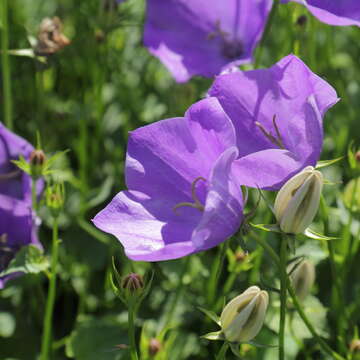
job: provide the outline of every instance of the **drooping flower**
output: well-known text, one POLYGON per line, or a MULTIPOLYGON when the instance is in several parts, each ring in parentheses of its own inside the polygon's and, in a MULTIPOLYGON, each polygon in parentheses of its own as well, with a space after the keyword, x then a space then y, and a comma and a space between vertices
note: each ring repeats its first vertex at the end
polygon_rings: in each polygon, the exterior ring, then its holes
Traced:
POLYGON ((223 108, 232 121, 236 131, 239 154, 239 159, 235 162, 234 169, 241 184, 252 187, 257 187, 272 190, 278 189, 292 176, 307 166, 315 166, 321 152, 323 139, 322 119, 328 109, 338 101, 336 92, 328 83, 315 74, 299 59, 293 55, 289 55, 270 68, 248 71, 239 71, 218 76, 209 92, 210 96, 217 97, 223 108))
POLYGON ((282 3, 295 2, 302 4, 307 7, 310 12, 321 21, 330 25, 344 26, 353 25, 360 26, 360 4, 359 0, 281 0, 282 3))
POLYGON ((236 232, 243 219, 243 200, 240 184, 232 174, 232 164, 238 155, 235 133, 232 123, 215 98, 207 98, 191 106, 183 118, 174 118, 160 121, 131 132, 128 145, 126 164, 126 181, 129 191, 123 191, 116 195, 109 205, 93 218, 94 224, 100 229, 116 236, 124 246, 127 256, 133 260, 154 261, 178 258, 213 247, 224 241, 236 232))
POLYGON ((178 82, 185 82, 194 75, 200 75, 208 77, 212 77, 228 67, 245 63, 251 62, 253 51, 259 41, 264 30, 267 18, 272 6, 272 0, 226 0, 226 6, 223 1, 215 0, 148 0, 147 5, 147 18, 145 26, 144 43, 151 53, 160 59, 178 82))
MULTIPOLYGON (((38 241, 37 234, 37 227, 34 220, 34 215, 29 203, 15 198, 0 194, 0 273, 4 271, 17 252, 24 246, 31 244, 42 247, 41 246, 38 241)), ((22 273, 13 273, 11 274, 0 277, 0 289, 4 287, 6 281, 22 273)))
POLYGON ((262 290, 256 286, 251 286, 241 294, 229 302, 223 309, 220 319, 220 323, 225 339, 231 342, 247 342, 253 339, 259 332, 262 328, 268 304, 268 294, 266 291, 262 290))
MULTIPOLYGON (((21 155, 27 160, 29 160, 31 154, 34 149, 32 145, 22 138, 13 133, 0 123, 0 194, 6 195, 20 200, 31 201, 31 180, 30 176, 20 170, 16 165, 12 163, 12 160, 18 160, 21 155)), ((39 188, 42 187, 39 183, 39 188)))

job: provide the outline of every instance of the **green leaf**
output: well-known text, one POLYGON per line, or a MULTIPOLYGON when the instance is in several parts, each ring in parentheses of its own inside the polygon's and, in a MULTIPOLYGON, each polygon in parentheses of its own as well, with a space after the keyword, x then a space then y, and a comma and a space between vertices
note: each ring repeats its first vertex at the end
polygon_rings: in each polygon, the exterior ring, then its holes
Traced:
POLYGON ((216 323, 219 325, 220 325, 220 319, 216 313, 214 312, 201 307, 198 307, 198 309, 211 319, 216 323))
POLYGON ((339 239, 336 237, 329 237, 318 233, 314 231, 309 228, 307 228, 304 233, 305 236, 312 239, 317 240, 323 240, 327 241, 339 239))
POLYGON ((36 274, 44 271, 49 268, 49 263, 48 259, 44 256, 42 251, 37 247, 33 245, 29 245, 21 248, 5 270, 0 273, 0 277, 8 275, 14 273, 19 272, 36 274))
POLYGON ((250 223, 251 226, 258 229, 268 232, 282 233, 282 232, 278 224, 256 224, 250 223))
POLYGON ((225 338, 222 332, 220 331, 216 331, 218 332, 211 332, 201 336, 201 338, 203 338, 209 340, 215 341, 220 340, 225 340, 225 338))
POLYGON ((318 169, 332 165, 340 161, 345 157, 343 156, 341 156, 341 157, 330 160, 328 160, 318 161, 315 168, 318 169))

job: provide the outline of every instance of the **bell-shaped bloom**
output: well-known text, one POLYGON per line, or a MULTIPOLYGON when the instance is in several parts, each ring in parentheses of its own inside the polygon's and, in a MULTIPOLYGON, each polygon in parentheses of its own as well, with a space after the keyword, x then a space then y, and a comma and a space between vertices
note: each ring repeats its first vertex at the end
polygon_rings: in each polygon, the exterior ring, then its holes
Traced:
POLYGON ((325 81, 315 74, 299 59, 295 56, 289 55, 270 68, 248 71, 239 71, 221 75, 217 77, 209 92, 210 96, 217 97, 223 108, 232 121, 236 132, 239 155, 239 159, 236 163, 236 171, 240 182, 246 186, 264 188, 270 190, 279 189, 286 180, 307 166, 315 166, 321 152, 323 139, 322 119, 327 110, 338 101, 335 90, 325 81))
POLYGON ((127 256, 133 260, 154 261, 178 258, 213 247, 224 241, 238 230, 243 218, 243 199, 240 184, 233 175, 231 166, 238 155, 235 133, 233 125, 215 98, 207 98, 191 106, 183 118, 174 118, 160 121, 138 129, 130 133, 126 162, 126 183, 129 190, 123 191, 116 195, 107 207, 97 214, 93 221, 98 228, 116 236, 124 246, 127 256))
POLYGON ((308 166, 302 171, 287 181, 277 194, 274 206, 274 212, 277 220, 282 231, 286 233, 298 234, 304 232, 313 220, 318 210, 323 183, 323 177, 320 171, 315 170, 312 166, 308 166))
POLYGON ((272 6, 272 0, 228 0, 224 1, 216 0, 147 0, 147 17, 145 26, 144 43, 151 53, 160 59, 178 82, 185 82, 194 75, 200 75, 208 77, 212 77, 228 67, 245 63, 251 62, 253 51, 260 39, 264 30, 269 12, 272 6))
POLYGON ((315 281, 315 268, 314 264, 307 260, 303 260, 300 264, 290 265, 287 272, 291 273, 290 278, 296 294, 299 300, 303 301, 307 296, 310 292, 313 285, 315 281), (296 267, 292 272, 295 265, 296 267))
MULTIPOLYGON (((20 200, 31 201, 31 180, 30 176, 20 170, 16 165, 12 163, 12 160, 18 160, 21 155, 27 160, 29 160, 31 154, 34 149, 32 145, 22 138, 13 133, 0 123, 0 194, 6 195, 20 200)), ((39 182, 39 191, 42 186, 39 182)))
POLYGON ((360 26, 360 0, 282 0, 283 3, 287 3, 291 1, 296 2, 302 4, 307 7, 310 12, 321 21, 330 25, 344 26, 353 25, 360 26))
POLYGON ((252 286, 228 303, 223 310, 220 319, 220 323, 224 337, 230 342, 247 342, 252 340, 259 332, 262 328, 268 304, 268 293, 256 286, 252 286))
MULTIPOLYGON (((37 227, 34 220, 34 215, 29 203, 18 199, 0 194, 0 273, 6 270, 9 263, 20 249, 24 246, 31 244, 41 247, 37 238, 37 227)), ((6 281, 21 274, 22 273, 13 273, 13 274, 0 277, 0 289, 4 287, 6 281)))

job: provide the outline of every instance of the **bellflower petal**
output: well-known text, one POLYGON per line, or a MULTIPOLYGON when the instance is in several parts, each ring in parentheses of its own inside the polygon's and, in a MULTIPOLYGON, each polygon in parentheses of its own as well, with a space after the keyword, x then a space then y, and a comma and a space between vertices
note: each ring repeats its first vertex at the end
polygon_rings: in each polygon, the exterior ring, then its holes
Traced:
POLYGON ((310 12, 321 21, 330 25, 343 26, 353 25, 360 26, 360 2, 356 0, 290 0, 283 0, 280 2, 287 3, 291 1, 296 2, 302 4, 307 7, 310 12))
POLYGON ((223 70, 234 65, 250 62, 252 58, 252 52, 260 39, 266 23, 267 17, 271 9, 272 0, 227 0, 226 6, 219 0, 149 0, 147 7, 147 20, 145 25, 144 42, 150 52, 161 60, 178 82, 184 82, 194 75, 200 75, 210 77, 218 74, 223 70))
MULTIPOLYGON (((35 224, 34 215, 28 202, 20 200, 4 195, 0 194, 0 272, 6 269, 7 265, 19 250, 24 246, 31 244, 41 247, 37 237, 37 227, 35 224)), ((16 273, 0 278, 0 288, 2 288, 7 280, 21 274, 16 273)))
POLYGON ((247 186, 260 187, 270 189, 278 189, 286 180, 306 166, 315 164, 319 158, 323 142, 322 118, 328 109, 335 104, 338 100, 335 90, 322 79, 315 74, 296 56, 290 55, 281 60, 271 68, 226 74, 218 76, 210 90, 208 95, 217 97, 222 106, 232 121, 236 130, 239 159, 234 168, 238 167, 239 181, 247 186))
POLYGON ((184 118, 176 118, 164 120, 133 131, 129 139, 126 167, 126 180, 129 191, 124 191, 115 196, 111 203, 93 219, 94 224, 100 229, 117 237, 124 246, 127 256, 133 260, 154 261, 165 260, 177 258, 212 247, 223 241, 236 232, 243 218, 243 201, 239 183, 232 173, 232 165, 238 154, 235 144, 236 139, 233 125, 215 98, 207 98, 193 105, 187 112, 184 118))

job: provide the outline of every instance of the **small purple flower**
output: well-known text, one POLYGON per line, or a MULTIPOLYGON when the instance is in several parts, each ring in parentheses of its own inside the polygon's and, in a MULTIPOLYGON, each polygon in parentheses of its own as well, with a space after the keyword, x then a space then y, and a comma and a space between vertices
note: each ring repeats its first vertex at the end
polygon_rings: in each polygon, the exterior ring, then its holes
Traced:
POLYGON ((228 67, 245 63, 251 62, 253 51, 261 37, 266 23, 267 18, 272 6, 272 0, 228 0, 224 1, 216 0, 148 0, 147 5, 147 19, 145 27, 144 40, 145 45, 151 53, 160 59, 178 82, 185 82, 194 75, 200 75, 208 77, 212 77, 228 67))
POLYGON ((31 177, 19 169, 16 165, 12 163, 12 160, 18 160, 20 155, 29 160, 31 153, 34 149, 32 145, 22 138, 13 133, 0 123, 0 194, 6 195, 20 200, 31 201, 31 177))
POLYGON ((218 76, 210 90, 209 95, 217 98, 234 125, 236 133, 239 158, 233 165, 233 169, 236 173, 241 184, 252 187, 257 187, 272 190, 278 189, 286 180, 305 167, 310 165, 315 166, 321 152, 323 139, 322 119, 327 110, 338 101, 336 92, 330 85, 314 73, 299 59, 295 56, 289 55, 270 68, 250 71, 240 71, 218 76))
POLYGON ((360 26, 360 0, 283 0, 280 2, 287 3, 291 1, 296 2, 302 4, 307 7, 310 12, 321 21, 328 24, 333 25, 342 26, 355 25, 360 26))
POLYGON ((98 228, 116 236, 124 246, 127 256, 133 260, 158 261, 178 258, 213 247, 224 241, 238 230, 243 218, 243 200, 240 184, 232 174, 232 164, 238 155, 235 133, 232 123, 215 98, 207 98, 191 106, 183 118, 175 118, 164 120, 138 129, 130 133, 126 163, 126 182, 129 190, 118 193, 108 206, 95 216, 93 222, 98 228))
MULTIPOLYGON (((24 246, 31 244, 41 247, 37 238, 37 228, 34 222, 34 216, 29 203, 15 198, 0 194, 0 273, 6 269, 9 263, 20 249, 24 246)), ((6 281, 20 275, 20 273, 14 273, 0 278, 0 289, 4 287, 6 281)))

